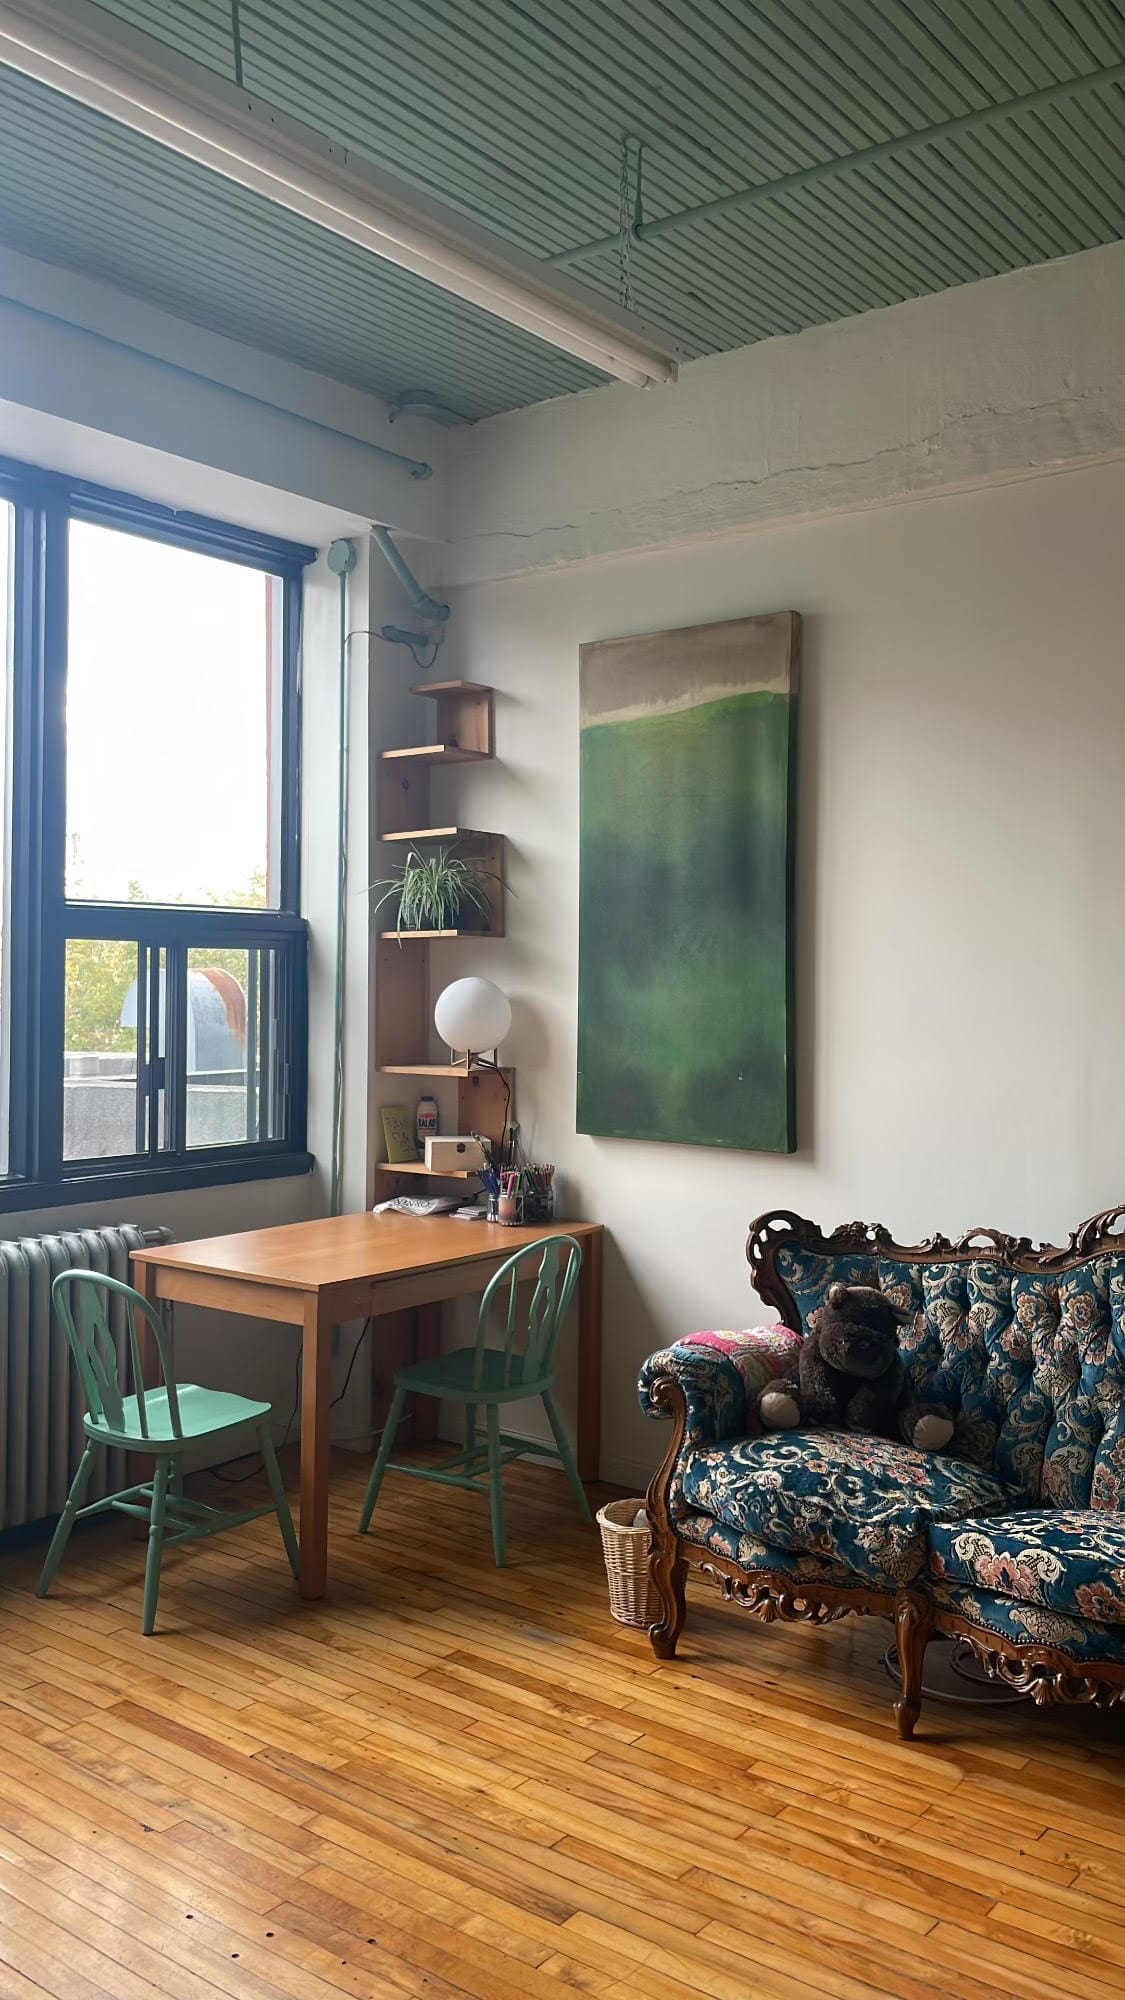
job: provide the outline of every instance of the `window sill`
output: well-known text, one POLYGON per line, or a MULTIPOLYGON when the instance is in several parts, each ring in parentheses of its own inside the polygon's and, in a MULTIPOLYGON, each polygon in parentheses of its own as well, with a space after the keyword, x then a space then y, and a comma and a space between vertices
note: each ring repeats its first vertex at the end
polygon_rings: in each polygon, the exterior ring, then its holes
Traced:
POLYGON ((76 1174, 57 1184, 18 1182, 0 1183, 0 1214, 151 1196, 200 1188, 302 1176, 311 1172, 315 1163, 312 1154, 265 1152, 255 1155, 219 1160, 202 1158, 197 1162, 177 1162, 155 1167, 123 1167, 117 1170, 76 1174))

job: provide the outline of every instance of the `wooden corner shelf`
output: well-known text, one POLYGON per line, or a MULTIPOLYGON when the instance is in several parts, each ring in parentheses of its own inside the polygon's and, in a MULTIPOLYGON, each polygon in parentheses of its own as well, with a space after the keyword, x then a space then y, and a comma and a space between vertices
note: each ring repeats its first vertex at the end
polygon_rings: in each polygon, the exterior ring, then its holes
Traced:
POLYGON ((493 757, 494 708, 492 687, 468 681, 447 681, 430 684, 420 683, 411 688, 413 693, 435 701, 438 741, 422 746, 389 749, 382 752, 383 760, 461 761, 493 757))
POLYGON ((430 772, 463 763, 490 760, 494 754, 493 689, 475 682, 448 681, 427 685, 421 682, 412 691, 435 702, 434 741, 382 750, 378 759, 385 778, 378 788, 378 837, 398 839, 410 835, 415 828, 430 828, 430 772))
POLYGON ((380 941, 392 940, 400 943, 493 937, 503 934, 491 929, 456 929, 434 930, 408 929, 400 930, 381 930, 378 934, 380 941))
POLYGON ((378 837, 387 842, 408 842, 419 845, 441 841, 470 842, 490 842, 499 840, 504 837, 472 829, 455 826, 408 828, 381 833, 378 837))
POLYGON ((487 760, 491 755, 491 751, 468 748, 458 744, 440 742, 427 745, 388 749, 380 753, 382 762, 414 762, 432 764, 487 760))
POLYGON ((491 1070, 466 1070, 463 1064, 441 1064, 419 1062, 415 1063, 384 1063, 379 1066, 379 1073, 396 1075, 429 1077, 463 1081, 484 1076, 492 1077, 498 1074, 507 1079, 511 1079, 513 1072, 509 1069, 503 1069, 499 1072, 491 1070))
POLYGON ((477 1178, 476 1172, 469 1170, 457 1170, 443 1171, 430 1169, 421 1161, 401 1163, 383 1161, 376 1163, 376 1171, 382 1174, 416 1176, 437 1180, 466 1181, 477 1178))
MULTIPOLYGON (((488 907, 479 913, 485 927, 412 932, 385 928, 375 931, 375 1063, 380 1074, 443 1081, 456 1089, 456 1132, 482 1134, 499 1150, 512 1105, 513 1071, 466 1069, 430 1060, 432 1007, 440 986, 431 983, 431 943, 503 936, 505 928, 505 840, 500 834, 432 822, 450 809, 443 799, 436 813, 431 808, 431 772, 459 764, 484 761, 494 757, 494 690, 487 685, 469 680, 418 682, 411 691, 435 704, 434 741, 382 750, 377 765, 377 838, 397 845, 450 842, 479 867, 488 907)), ((448 1181, 476 1178, 467 1172, 429 1175, 422 1162, 379 1163, 380 1175, 407 1174, 448 1181)))
POLYGON ((429 698, 472 695, 492 697, 494 691, 490 685, 462 679, 455 679, 441 682, 421 682, 413 684, 410 691, 414 695, 429 698))
MULTIPOLYGON (((421 930, 405 927, 400 931, 385 924, 376 932, 380 943, 391 941, 404 945, 439 940, 501 937, 505 934, 506 914, 505 882, 506 850, 504 836, 487 833, 466 833, 458 854, 479 869, 479 886, 486 901, 484 907, 460 913, 469 915, 470 922, 441 929, 421 930)), ((392 897, 389 907, 392 912, 395 906, 392 897)))

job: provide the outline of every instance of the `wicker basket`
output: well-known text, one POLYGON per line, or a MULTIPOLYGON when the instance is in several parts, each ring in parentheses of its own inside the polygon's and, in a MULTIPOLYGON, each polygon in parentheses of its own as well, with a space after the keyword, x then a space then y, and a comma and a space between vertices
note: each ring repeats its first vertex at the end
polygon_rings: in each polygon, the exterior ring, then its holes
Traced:
POLYGON ((599 1510, 596 1517, 600 1530, 609 1585, 611 1613, 615 1619, 626 1625, 646 1630, 656 1622, 659 1614, 657 1600, 650 1588, 648 1562, 651 1534, 648 1526, 633 1527, 634 1518, 645 1503, 640 1498, 609 1502, 599 1510))

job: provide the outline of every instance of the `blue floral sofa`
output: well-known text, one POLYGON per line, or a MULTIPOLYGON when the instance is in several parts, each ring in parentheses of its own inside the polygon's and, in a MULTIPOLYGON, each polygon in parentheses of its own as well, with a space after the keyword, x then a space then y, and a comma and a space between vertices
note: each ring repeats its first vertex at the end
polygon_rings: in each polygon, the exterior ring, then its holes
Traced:
POLYGON ((1043 1702, 1060 1699, 1113 1704, 1125 1696, 1125 1208, 1092 1217, 1060 1248, 981 1229, 954 1243, 938 1235, 913 1248, 895 1243, 883 1227, 853 1223, 830 1233, 787 1211, 755 1221, 746 1244, 753 1284, 782 1324, 738 1334, 698 1334, 648 1359, 638 1385, 645 1412, 673 1420, 672 1441, 647 1497, 653 1536, 650 1570, 661 1613, 650 1635, 658 1657, 672 1657, 684 1621, 686 1576, 704 1573, 734 1600, 765 1619, 800 1618, 822 1623, 857 1611, 884 1615, 895 1624, 901 1681, 896 1713, 900 1736, 911 1737, 919 1714, 925 1647, 935 1633, 964 1637, 990 1673, 1043 1702), (954 1403, 958 1421, 949 1451, 932 1456, 884 1439, 819 1429, 760 1434, 755 1412, 765 1382, 794 1371, 795 1352, 835 1279, 880 1287, 913 1314, 900 1345, 920 1397, 954 1403))

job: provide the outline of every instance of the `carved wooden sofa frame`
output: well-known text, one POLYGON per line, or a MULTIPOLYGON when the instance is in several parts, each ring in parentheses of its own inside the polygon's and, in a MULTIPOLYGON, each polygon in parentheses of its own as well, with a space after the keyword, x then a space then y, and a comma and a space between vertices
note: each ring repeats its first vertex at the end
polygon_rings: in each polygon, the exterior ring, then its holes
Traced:
MULTIPOLYGON (((822 1625, 856 1613, 884 1617, 894 1624, 901 1685, 894 1707, 899 1737, 910 1740, 920 1713, 924 1657, 930 1639, 937 1635, 964 1638, 987 1673, 1042 1705, 1062 1701, 1110 1706, 1125 1701, 1125 1663, 1076 1662, 1062 1649, 1036 1643, 1018 1644, 935 1603, 923 1588, 882 1592, 857 1579, 854 1587, 826 1586, 763 1570, 746 1571, 735 1561, 680 1537, 674 1529, 677 1511, 670 1500, 687 1426, 687 1401, 682 1385, 669 1375, 650 1383, 650 1403, 669 1412, 674 1422, 668 1450, 648 1489, 647 1508, 652 1527, 650 1575, 661 1613, 648 1634, 658 1659, 673 1657, 686 1618, 686 1581, 690 1573, 712 1580, 725 1597, 765 1621, 800 1620, 822 1625)), ((790 1211, 767 1212, 750 1226, 746 1249, 753 1286, 793 1332, 803 1332, 799 1311, 775 1265, 782 1245, 825 1255, 869 1254, 910 1262, 969 1262, 985 1254, 1020 1272, 1058 1274, 1098 1254, 1125 1255, 1125 1206, 1101 1212, 1077 1227, 1064 1247, 1040 1244, 988 1228, 975 1228, 955 1241, 938 1234, 915 1246, 899 1245, 882 1224, 848 1223, 825 1235, 816 1225, 790 1211)))

